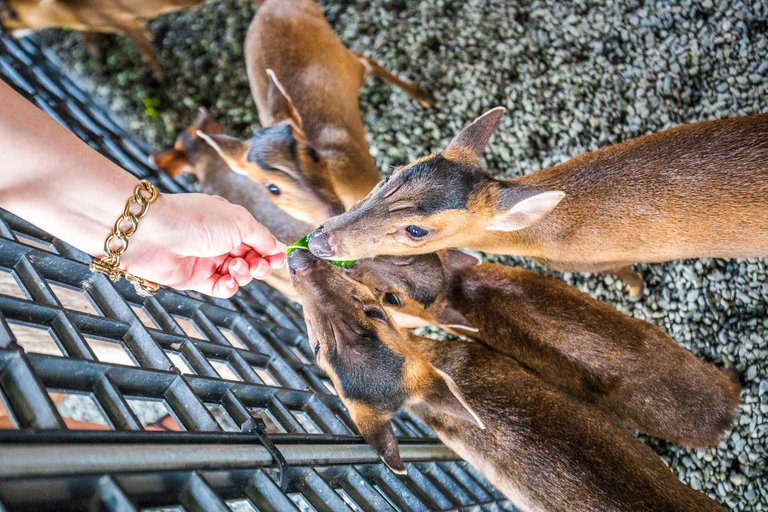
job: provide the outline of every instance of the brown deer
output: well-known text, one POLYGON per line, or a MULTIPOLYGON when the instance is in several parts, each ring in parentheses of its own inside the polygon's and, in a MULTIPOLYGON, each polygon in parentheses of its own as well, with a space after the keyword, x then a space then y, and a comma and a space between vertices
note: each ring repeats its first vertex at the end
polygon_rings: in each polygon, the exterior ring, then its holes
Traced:
POLYGON ((681 483, 649 448, 624 429, 614 426, 592 407, 576 401, 540 380, 513 359, 479 343, 430 340, 400 330, 393 324, 369 289, 345 275, 341 270, 300 249, 289 256, 289 266, 293 282, 302 300, 311 344, 321 368, 327 372, 361 434, 394 472, 405 473, 390 420, 402 407, 423 419, 449 448, 472 465, 522 511, 723 511, 715 501, 681 483))
POLYGON ((733 421, 739 401, 740 387, 735 371, 730 378, 716 368, 698 359, 657 326, 628 316, 561 281, 519 268, 480 262, 477 258, 461 251, 449 250, 441 253, 408 257, 381 257, 360 261, 348 270, 350 276, 368 287, 386 309, 418 317, 473 339, 512 357, 540 379, 579 400, 593 405, 619 425, 691 447, 715 446, 733 421))
POLYGON ((41 30, 47 28, 67 28, 78 31, 89 32, 115 33, 125 36, 134 44, 157 78, 162 78, 162 67, 153 49, 152 37, 146 25, 148 21, 162 14, 177 10, 194 7, 203 3, 206 0, 124 0, 117 2, 109 0, 0 0, 0 27, 4 32, 15 33, 41 30))
POLYGON ((256 130, 250 140, 242 141, 226 136, 212 136, 211 141, 232 168, 266 187, 275 203, 296 217, 310 222, 321 221, 365 197, 378 181, 379 177, 368 149, 358 102, 358 92, 368 74, 373 74, 399 87, 426 107, 434 102, 429 93, 387 71, 374 60, 351 51, 343 46, 327 22, 319 5, 314 0, 266 0, 258 10, 249 29, 245 43, 246 65, 252 92, 263 128, 256 130))
MULTIPOLYGON (((201 134, 218 134, 223 132, 221 125, 211 118, 204 109, 200 109, 197 119, 190 127, 178 136, 172 148, 154 154, 149 158, 152 163, 171 177, 175 177, 184 172, 195 174, 204 193, 220 196, 232 203, 243 206, 279 240, 285 244, 289 244, 302 237, 312 229, 311 225, 293 218, 270 201, 263 188, 245 177, 233 172, 212 147, 201 138, 201 134)), ((273 272, 266 282, 292 300, 298 299, 289 280, 287 269, 284 267, 273 272)))
MULTIPOLYGON (((264 189, 247 178, 234 172, 209 144, 200 136, 206 134, 213 135, 222 133, 223 129, 202 107, 195 122, 177 137, 173 147, 153 154, 150 158, 151 163, 173 178, 185 173, 195 174, 203 192, 222 197, 233 203, 243 206, 249 210, 255 218, 271 231, 278 240, 288 245, 310 232, 313 226, 290 216, 267 198, 264 189)), ((283 267, 271 275, 266 282, 292 300, 298 300, 287 273, 287 269, 283 267)), ((399 325, 408 328, 428 325, 428 323, 414 316, 392 312, 399 325)))
POLYGON ((445 150, 396 170, 389 180, 376 188, 366 200, 343 215, 326 221, 311 240, 310 249, 318 256, 346 260, 383 255, 423 254, 446 248, 467 247, 486 252, 530 257, 554 270, 611 273, 626 281, 634 297, 642 294, 642 277, 631 268, 635 262, 658 262, 687 258, 747 258, 768 255, 768 114, 685 125, 591 152, 559 165, 510 180, 495 180, 481 165, 481 154, 505 110, 501 107, 486 113, 458 134, 445 150))

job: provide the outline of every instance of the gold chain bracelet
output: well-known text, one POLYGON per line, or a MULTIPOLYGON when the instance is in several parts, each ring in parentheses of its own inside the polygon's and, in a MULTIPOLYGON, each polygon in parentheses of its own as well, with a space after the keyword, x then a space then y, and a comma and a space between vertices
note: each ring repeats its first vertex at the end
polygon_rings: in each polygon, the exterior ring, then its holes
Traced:
POLYGON ((120 269, 120 257, 127 250, 129 238, 136 232, 140 219, 146 215, 149 207, 159 196, 157 188, 147 180, 141 180, 134 192, 134 196, 127 201, 124 212, 116 221, 112 231, 105 240, 104 247, 105 256, 99 259, 94 259, 90 266, 90 271, 94 273, 101 273, 107 275, 111 280, 116 282, 122 277, 132 284, 139 296, 146 297, 154 295, 159 288, 158 284, 139 277, 120 269), (134 214, 131 210, 134 205, 140 206, 140 211, 134 214), (120 229, 123 223, 130 223, 129 229, 125 230, 120 229), (113 248, 113 244, 119 243, 118 247, 113 248))

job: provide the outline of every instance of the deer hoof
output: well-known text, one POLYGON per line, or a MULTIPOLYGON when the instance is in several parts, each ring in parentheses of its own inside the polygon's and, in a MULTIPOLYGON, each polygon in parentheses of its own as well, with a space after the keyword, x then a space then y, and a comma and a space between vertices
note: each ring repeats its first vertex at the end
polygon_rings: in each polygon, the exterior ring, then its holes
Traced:
POLYGON ((432 108, 434 105, 436 100, 432 93, 424 89, 419 88, 415 94, 414 98, 423 108, 428 109, 432 108))
POLYGON ((642 283, 638 285, 627 285, 628 299, 632 302, 636 302, 640 300, 643 295, 644 287, 642 283))

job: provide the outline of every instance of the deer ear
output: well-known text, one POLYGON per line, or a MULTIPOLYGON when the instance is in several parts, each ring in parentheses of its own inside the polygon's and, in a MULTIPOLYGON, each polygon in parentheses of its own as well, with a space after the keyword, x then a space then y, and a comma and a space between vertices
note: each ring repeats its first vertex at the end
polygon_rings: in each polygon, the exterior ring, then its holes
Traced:
POLYGON ((364 439, 377 453, 385 464, 396 474, 405 475, 407 471, 402 463, 396 438, 389 418, 367 410, 368 408, 364 406, 357 407, 352 405, 348 409, 360 432, 364 439))
POLYGON ((450 307, 447 303, 442 312, 437 317, 437 324, 443 327, 455 328, 474 333, 480 332, 476 327, 475 327, 458 311, 450 307))
POLYGON ((215 134, 219 134, 223 133, 223 129, 221 125, 215 121, 203 107, 198 108, 198 116, 195 122, 194 127, 198 130, 208 135, 215 134))
POLYGON ((270 124, 275 124, 285 120, 290 120, 294 126, 303 131, 302 120, 291 99, 277 78, 273 70, 267 69, 269 79, 268 98, 267 96, 268 113, 271 120, 270 124))
POLYGON ((247 166, 247 154, 251 144, 229 136, 220 134, 207 134, 200 130, 195 133, 218 152, 218 154, 222 157, 232 170, 240 174, 247 175, 246 164, 247 166))
POLYGON ((184 153, 174 148, 152 154, 149 158, 150 164, 158 168, 172 178, 179 176, 184 171, 191 172, 193 169, 184 153))
POLYGON ((482 115, 465 128, 457 135, 453 139, 449 144, 446 150, 454 151, 460 154, 466 150, 470 151, 479 158, 482 156, 483 152, 506 110, 504 107, 497 107, 482 115))
POLYGON ((445 268, 453 272, 457 272, 467 268, 477 266, 481 264, 482 260, 478 257, 460 250, 453 249, 449 249, 440 254, 439 255, 445 268))
POLYGON ((497 215, 486 229, 490 230, 507 231, 513 231, 525 228, 537 222, 553 210, 560 202, 565 197, 565 193, 561 191, 547 191, 535 195, 518 202, 511 208, 507 212, 497 215))
POLYGON ((434 377, 431 381, 423 400, 426 404, 437 412, 449 415, 476 425, 481 429, 485 429, 485 425, 480 418, 472 408, 466 401, 454 380, 447 374, 436 368, 432 367, 434 373, 434 377))

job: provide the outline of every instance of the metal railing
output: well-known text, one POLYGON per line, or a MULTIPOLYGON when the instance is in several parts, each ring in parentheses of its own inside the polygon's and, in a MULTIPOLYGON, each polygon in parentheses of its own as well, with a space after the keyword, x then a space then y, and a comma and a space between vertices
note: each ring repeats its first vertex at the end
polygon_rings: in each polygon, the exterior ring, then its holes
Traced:
MULTIPOLYGON (((11 214, 0 209, 0 411, 10 423, 0 433, 0 511, 91 510, 187 510, 192 511, 303 510, 515 510, 512 506, 469 465, 457 459, 419 419, 403 413, 393 421, 409 475, 401 477, 390 472, 362 440, 328 379, 312 360, 299 307, 261 283, 250 284, 229 301, 164 289, 152 298, 139 298, 125 281, 114 283, 88 270, 90 257, 11 214), (88 429, 68 428, 59 396, 88 402, 88 429), (146 409, 165 410, 178 432, 154 432, 146 409)), ((16 41, 0 36, 0 77, 101 153, 139 177, 150 179, 165 192, 183 192, 185 187, 145 165, 150 148, 134 139, 110 112, 96 104, 32 38, 16 41)))

